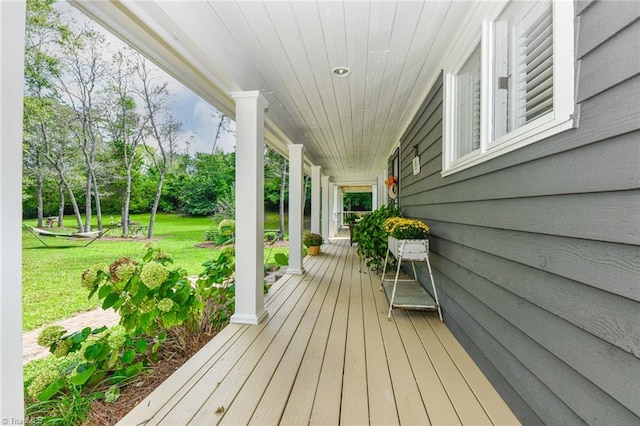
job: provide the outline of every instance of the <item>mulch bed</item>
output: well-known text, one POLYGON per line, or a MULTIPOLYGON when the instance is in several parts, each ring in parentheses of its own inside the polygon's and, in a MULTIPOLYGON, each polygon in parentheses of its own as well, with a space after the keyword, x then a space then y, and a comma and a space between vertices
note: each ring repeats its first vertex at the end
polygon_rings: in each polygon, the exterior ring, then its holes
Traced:
POLYGON ((204 335, 200 341, 190 349, 189 353, 182 353, 168 342, 159 350, 159 360, 148 373, 138 376, 129 384, 121 389, 120 397, 114 403, 107 403, 102 400, 94 401, 91 406, 90 418, 84 425, 96 426, 114 425, 120 420, 145 398, 208 342, 215 335, 204 335))

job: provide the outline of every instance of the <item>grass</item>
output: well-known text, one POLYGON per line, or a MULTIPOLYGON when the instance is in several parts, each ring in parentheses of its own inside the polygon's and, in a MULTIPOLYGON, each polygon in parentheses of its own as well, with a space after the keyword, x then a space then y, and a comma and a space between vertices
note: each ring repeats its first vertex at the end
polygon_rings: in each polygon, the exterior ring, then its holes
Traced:
MULTIPOLYGON (((78 312, 94 309, 99 305, 96 296, 89 301, 87 290, 80 285, 80 279, 82 272, 94 264, 101 263, 109 264, 118 258, 127 256, 136 259, 142 257, 147 240, 135 241, 99 240, 86 247, 54 248, 46 248, 27 230, 23 228, 23 330, 28 331, 48 323, 69 317, 78 312)), ((156 220, 153 244, 172 255, 174 262, 174 266, 184 268, 191 275, 198 275, 202 270, 202 263, 213 258, 220 252, 216 249, 194 247, 198 242, 202 242, 204 232, 214 224, 210 218, 186 217, 169 214, 158 214, 156 220)), ((133 215, 132 220, 143 224, 148 223, 149 215, 133 215)), ((273 262, 273 254, 280 252, 288 252, 287 248, 276 248, 264 251, 271 254, 269 262, 273 262)), ((265 228, 269 229, 273 221, 273 214, 269 213, 265 217, 265 228)), ((55 240, 50 244, 66 244, 66 240, 55 240)), ((71 224, 74 218, 66 217, 66 223, 71 224)), ((29 225, 35 225, 35 221, 24 221, 29 225)), ((117 229, 112 231, 112 236, 118 236, 117 229)), ((278 217, 276 212, 274 223, 278 224, 278 217)))

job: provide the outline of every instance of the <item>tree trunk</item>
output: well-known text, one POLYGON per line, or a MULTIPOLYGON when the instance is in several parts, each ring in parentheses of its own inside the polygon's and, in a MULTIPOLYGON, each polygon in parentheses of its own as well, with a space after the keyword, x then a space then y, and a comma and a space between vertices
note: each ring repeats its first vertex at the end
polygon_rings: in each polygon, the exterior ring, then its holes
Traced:
POLYGON ((88 174, 87 176, 85 190, 86 190, 85 199, 85 221, 84 232, 91 232, 92 204, 92 173, 88 170, 88 174))
MULTIPOLYGON (((79 232, 88 232, 83 226, 82 219, 77 202, 72 189, 70 185, 66 179, 63 166, 62 166, 55 161, 53 159, 48 153, 48 147, 47 151, 43 153, 45 158, 56 170, 58 174, 63 185, 67 191, 69 195, 76 219, 78 227, 79 232)), ((48 140, 46 136, 46 132, 43 131, 43 137, 45 141, 45 146, 49 147, 48 146, 48 140)))
POLYGON ((82 218, 80 214, 79 207, 76 199, 73 193, 73 191, 70 185, 67 181, 63 174, 61 180, 69 195, 70 199, 74 212, 78 226, 80 232, 87 232, 89 231, 83 228, 82 218))
POLYGON ((153 236, 155 222, 155 218, 161 195, 163 183, 165 172, 166 171, 162 170, 159 175, 159 179, 157 189, 152 208, 150 218, 148 232, 148 238, 152 238, 153 236))
POLYGON ((41 161, 40 154, 39 151, 36 155, 36 181, 37 203, 37 215, 38 219, 37 226, 38 228, 42 228, 43 224, 43 218, 44 214, 43 209, 42 184, 43 180, 42 175, 42 166, 41 161))
MULTIPOLYGON (((123 204, 121 218, 122 216, 123 234, 124 236, 128 235, 129 231, 129 215, 130 203, 132 180, 132 163, 127 163, 126 170, 126 187, 124 200, 123 204)), ((126 155, 125 157, 125 163, 126 161, 126 155)))
POLYGON ((96 177, 94 172, 92 172, 92 176, 94 195, 96 209, 96 213, 98 230, 102 232, 103 226, 100 197, 98 189, 97 181, 97 177, 96 177))
POLYGON ((220 120, 217 127, 216 133, 214 139, 214 141, 211 153, 213 155, 215 152, 215 148, 216 148, 220 133, 221 128, 223 124, 224 116, 220 118, 220 120))
POLYGON ((65 198, 64 191, 64 187, 61 181, 59 183, 58 181, 59 198, 58 219, 58 227, 62 227, 63 225, 64 212, 65 198))
POLYGON ((279 208, 280 216, 280 235, 284 235, 285 229, 285 203, 284 203, 286 183, 287 167, 287 160, 283 156, 282 163, 281 174, 280 197, 280 204, 279 208))

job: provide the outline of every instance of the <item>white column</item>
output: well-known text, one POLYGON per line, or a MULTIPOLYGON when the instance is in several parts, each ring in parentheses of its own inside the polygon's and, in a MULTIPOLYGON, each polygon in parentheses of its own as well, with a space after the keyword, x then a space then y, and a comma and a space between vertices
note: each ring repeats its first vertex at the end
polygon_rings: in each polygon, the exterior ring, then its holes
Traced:
POLYGON ((312 166, 311 169, 312 173, 311 180, 311 232, 314 233, 320 234, 320 209, 321 187, 321 166, 312 166))
POLYGON ((388 178, 388 170, 385 169, 382 175, 382 197, 383 205, 387 206, 389 202, 388 189, 386 185, 386 182, 388 178))
POLYGON ((342 227, 343 223, 344 202, 344 193, 342 187, 338 187, 337 190, 338 197, 337 200, 338 201, 337 205, 337 209, 339 213, 337 216, 336 230, 338 230, 342 227))
POLYGON ((324 240, 328 241, 330 233, 329 229, 330 225, 331 216, 330 201, 330 184, 328 176, 321 176, 321 185, 322 211, 322 215, 321 219, 322 221, 321 234, 324 240))
POLYGON ((0 1, 0 62, 2 70, 0 80, 0 195, 0 339, 1 345, 0 372, 0 418, 3 424, 24 424, 24 405, 22 387, 22 281, 21 276, 22 254, 22 192, 22 144, 24 57, 25 11, 25 1, 0 1))
POLYGON ((372 210, 377 210, 378 206, 378 186, 379 185, 375 184, 373 185, 372 186, 372 210))
POLYGON ((331 210, 333 213, 333 219, 331 222, 331 236, 334 237, 338 234, 338 222, 339 218, 338 217, 340 214, 338 209, 340 208, 340 204, 338 204, 338 193, 340 189, 337 184, 332 184, 333 188, 333 202, 331 210))
POLYGON ((231 92, 236 102, 236 250, 236 290, 235 313, 230 319, 231 323, 258 324, 268 315, 264 307, 263 279, 264 247, 264 116, 268 104, 258 91, 231 92))
POLYGON ((287 272, 291 274, 304 274, 304 270, 302 260, 303 255, 302 246, 303 219, 304 215, 303 209, 304 185, 303 156, 303 145, 299 144, 293 144, 288 146, 289 150, 289 263, 287 272))

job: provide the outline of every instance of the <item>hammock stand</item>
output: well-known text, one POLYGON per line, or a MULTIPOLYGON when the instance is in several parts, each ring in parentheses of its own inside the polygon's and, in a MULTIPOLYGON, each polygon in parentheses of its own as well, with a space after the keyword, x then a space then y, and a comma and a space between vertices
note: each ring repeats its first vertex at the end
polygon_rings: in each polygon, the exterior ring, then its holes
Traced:
POLYGON ((24 225, 28 231, 32 233, 45 247, 50 248, 77 247, 86 247, 110 231, 112 228, 105 229, 107 230, 87 232, 63 233, 57 233, 42 229, 26 225, 24 225), (59 246, 49 246, 42 238, 63 238, 86 239, 89 241, 83 245, 59 246))

